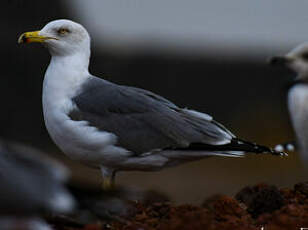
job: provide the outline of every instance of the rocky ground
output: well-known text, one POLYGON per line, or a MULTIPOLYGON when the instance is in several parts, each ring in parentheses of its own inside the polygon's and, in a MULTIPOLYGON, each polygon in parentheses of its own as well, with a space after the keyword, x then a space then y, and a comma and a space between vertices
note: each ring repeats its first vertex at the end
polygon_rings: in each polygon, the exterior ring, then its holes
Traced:
MULTIPOLYGON (((295 184, 294 188, 279 188, 265 184, 260 184, 253 186, 244 188, 233 197, 222 195, 215 195, 205 200, 201 206, 195 206, 190 204, 175 206, 167 200, 164 196, 151 192, 143 202, 136 202, 130 201, 120 202, 116 199, 109 200, 102 203, 95 203, 95 209, 91 203, 92 211, 97 213, 91 223, 83 223, 79 220, 84 219, 84 214, 77 217, 49 217, 49 223, 57 230, 105 230, 109 229, 122 230, 152 230, 156 229, 169 230, 176 230, 180 229, 187 230, 205 230, 290 230, 295 229, 308 228, 308 182, 295 184), (110 209, 111 206, 114 210, 107 213, 104 210, 110 209)), ((87 199, 88 208, 90 201, 87 199)))

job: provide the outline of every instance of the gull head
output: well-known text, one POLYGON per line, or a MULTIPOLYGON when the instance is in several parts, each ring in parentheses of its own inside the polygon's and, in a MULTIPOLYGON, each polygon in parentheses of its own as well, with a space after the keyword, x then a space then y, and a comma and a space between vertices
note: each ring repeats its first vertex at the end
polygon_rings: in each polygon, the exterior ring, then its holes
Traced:
POLYGON ((74 55, 78 53, 83 53, 90 54, 90 37, 88 33, 85 28, 81 25, 77 23, 70 20, 62 19, 58 20, 52 21, 45 25, 41 30, 37 31, 23 33, 18 39, 18 43, 32 43, 34 42, 43 43, 49 50, 52 56, 67 56, 74 55))
POLYGON ((296 47, 288 53, 285 55, 272 57, 269 61, 271 65, 276 66, 281 65, 279 66, 284 66, 292 70, 298 74, 297 78, 300 79, 308 79, 308 42, 300 45, 296 47))

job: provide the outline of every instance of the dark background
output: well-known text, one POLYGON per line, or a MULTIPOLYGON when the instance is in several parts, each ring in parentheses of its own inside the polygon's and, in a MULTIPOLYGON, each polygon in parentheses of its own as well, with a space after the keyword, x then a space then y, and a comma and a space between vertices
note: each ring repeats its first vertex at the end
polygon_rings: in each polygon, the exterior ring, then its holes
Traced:
MULTIPOLYGON (((201 52, 193 56, 162 49, 156 53, 149 47, 124 55, 109 48, 108 43, 99 47, 95 45, 95 37, 92 37, 92 54, 90 68, 91 73, 117 83, 136 86, 153 91, 182 106, 208 113, 229 128, 237 135, 245 139, 272 146, 278 143, 293 139, 293 133, 289 122, 285 101, 286 85, 292 78, 292 73, 282 69, 273 69, 256 59, 248 58, 225 59, 221 57, 213 58, 201 52)), ((41 101, 41 96, 43 77, 50 58, 47 50, 38 44, 24 45, 17 45, 18 36, 25 31, 38 30, 51 20, 62 18, 67 18, 78 21, 72 12, 58 1, 10 1, 2 2, 0 10, 1 40, 1 65, 0 92, 1 108, 0 119, 1 125, 0 134, 2 138, 18 141, 34 146, 62 160, 73 169, 73 180, 89 185, 98 185, 100 178, 99 172, 85 167, 66 158, 50 139, 44 125, 41 101)), ((231 194, 246 185, 261 182, 275 183, 280 186, 286 186, 305 179, 296 153, 293 153, 286 159, 269 156, 250 156, 244 159, 213 158, 154 173, 123 173, 119 177, 118 183, 135 187, 157 189, 170 195, 172 199, 178 202, 190 202, 197 203, 211 193, 224 193, 231 194)))

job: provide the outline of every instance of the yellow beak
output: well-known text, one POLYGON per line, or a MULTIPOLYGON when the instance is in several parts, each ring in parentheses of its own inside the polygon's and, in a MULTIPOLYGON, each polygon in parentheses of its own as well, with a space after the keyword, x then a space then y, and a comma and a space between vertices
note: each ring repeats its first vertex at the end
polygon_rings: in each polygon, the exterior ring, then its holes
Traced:
POLYGON ((35 31, 31 32, 28 32, 24 33, 19 37, 18 41, 19 45, 21 43, 28 43, 37 42, 41 43, 44 42, 49 39, 53 39, 58 40, 57 38, 49 37, 44 36, 40 35, 39 34, 40 31, 35 31))

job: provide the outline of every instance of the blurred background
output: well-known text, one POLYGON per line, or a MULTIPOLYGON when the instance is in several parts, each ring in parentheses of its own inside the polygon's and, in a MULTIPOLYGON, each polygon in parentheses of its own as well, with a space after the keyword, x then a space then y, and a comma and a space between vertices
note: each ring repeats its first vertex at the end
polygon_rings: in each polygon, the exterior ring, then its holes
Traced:
MULTIPOLYGON (((190 0, 116 0, 60 0, 46 1, 6 0, 1 3, 0 13, 1 37, 1 65, 0 92, 1 108, 0 119, 1 125, 0 136, 5 139, 18 141, 36 147, 61 160, 73 170, 72 179, 74 183, 81 183, 85 186, 98 186, 101 179, 100 172, 88 168, 65 157, 51 140, 44 125, 41 102, 41 96, 43 77, 50 58, 47 50, 38 44, 23 46, 17 44, 18 37, 22 32, 40 29, 51 20, 66 18, 79 22, 87 28, 92 38, 92 54, 90 68, 91 73, 117 83, 135 86, 150 90, 171 100, 180 106, 186 107, 208 113, 242 138, 271 146, 294 139, 288 116, 286 105, 286 85, 292 80, 293 74, 283 69, 271 69, 266 62, 270 56, 285 53, 296 45, 308 39, 308 30, 306 26, 308 19, 308 1, 300 0, 291 3, 287 0, 261 0, 257 1, 235 0, 190 0)), ((125 172, 118 175, 118 184, 145 189, 154 189, 167 194, 177 203, 200 203, 209 195, 220 193, 232 195, 244 186, 262 182, 272 183, 281 186, 289 186, 308 178, 303 172, 297 153, 293 153, 287 158, 252 155, 244 159, 216 158, 191 163, 157 172, 125 172)))

